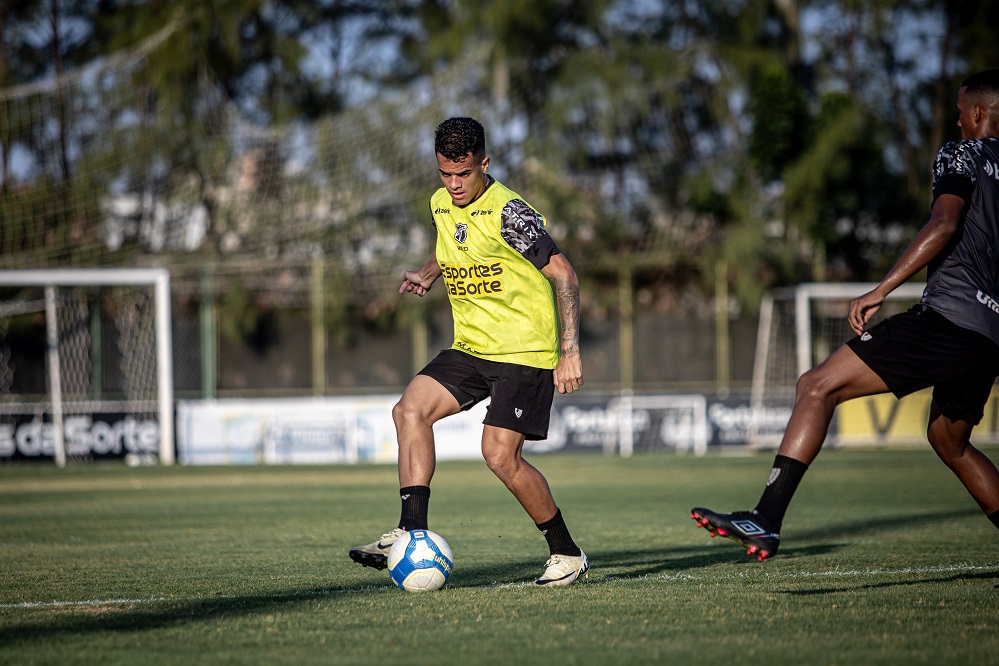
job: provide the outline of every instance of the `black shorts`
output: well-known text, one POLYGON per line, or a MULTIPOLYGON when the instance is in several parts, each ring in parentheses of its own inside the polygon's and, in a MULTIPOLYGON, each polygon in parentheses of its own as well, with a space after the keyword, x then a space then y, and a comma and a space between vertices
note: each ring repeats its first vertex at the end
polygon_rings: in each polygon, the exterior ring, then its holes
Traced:
POLYGON ((553 371, 521 365, 484 360, 454 349, 445 349, 418 373, 437 380, 456 398, 463 412, 485 399, 492 397, 483 424, 523 433, 528 441, 547 439, 554 391, 553 371))
POLYGON ((916 305, 907 311, 884 320, 847 344, 885 383, 897 398, 933 386, 933 401, 942 414, 953 421, 961 420, 973 425, 980 423, 999 370, 999 346, 982 334, 959 327, 934 310, 924 305, 916 305))

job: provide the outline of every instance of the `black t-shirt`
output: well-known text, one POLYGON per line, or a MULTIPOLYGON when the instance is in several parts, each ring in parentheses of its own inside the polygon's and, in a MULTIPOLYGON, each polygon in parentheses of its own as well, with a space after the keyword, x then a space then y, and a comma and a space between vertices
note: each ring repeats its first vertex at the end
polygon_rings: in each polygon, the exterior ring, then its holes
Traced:
POLYGON ((991 138, 980 140, 962 140, 948 143, 941 148, 935 161, 933 177, 933 200, 944 194, 957 195, 965 201, 962 224, 951 246, 929 264, 927 284, 921 301, 957 325, 984 334, 999 345, 999 223, 999 140, 991 138))

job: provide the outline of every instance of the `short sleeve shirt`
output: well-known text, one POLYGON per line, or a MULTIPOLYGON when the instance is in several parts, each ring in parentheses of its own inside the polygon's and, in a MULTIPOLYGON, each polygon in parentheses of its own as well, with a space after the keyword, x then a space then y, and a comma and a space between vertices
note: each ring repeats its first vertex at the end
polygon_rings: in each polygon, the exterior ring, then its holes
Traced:
POLYGON ((935 161, 933 176, 933 200, 944 194, 959 196, 965 203, 961 226, 951 247, 931 262, 928 268, 927 285, 921 301, 940 313, 956 325, 979 332, 999 344, 999 227, 999 139, 981 139, 949 142, 941 148, 935 161))

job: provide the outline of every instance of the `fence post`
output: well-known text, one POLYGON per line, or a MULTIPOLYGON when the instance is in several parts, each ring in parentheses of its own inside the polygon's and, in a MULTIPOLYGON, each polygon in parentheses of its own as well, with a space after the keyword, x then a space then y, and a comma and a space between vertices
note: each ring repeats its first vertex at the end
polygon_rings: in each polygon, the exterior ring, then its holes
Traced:
POLYGON ((201 342, 201 359, 202 397, 206 399, 214 399, 216 392, 216 343, 215 326, 216 320, 213 272, 211 268, 204 268, 201 279, 201 293, 199 314, 200 320, 201 342))
POLYGON ((326 371, 327 339, 324 313, 325 298, 324 285, 325 275, 323 259, 317 258, 312 261, 311 307, 312 343, 312 379, 313 393, 317 396, 324 396, 326 387, 326 371))
POLYGON ((620 313, 619 340, 620 387, 624 391, 632 391, 634 384, 634 319, 633 296, 633 267, 627 264, 621 264, 618 273, 618 308, 620 313))
POLYGON ((729 317, 728 264, 723 260, 717 260, 715 267, 715 337, 716 359, 716 389, 728 389, 731 377, 731 351, 729 327, 729 317))

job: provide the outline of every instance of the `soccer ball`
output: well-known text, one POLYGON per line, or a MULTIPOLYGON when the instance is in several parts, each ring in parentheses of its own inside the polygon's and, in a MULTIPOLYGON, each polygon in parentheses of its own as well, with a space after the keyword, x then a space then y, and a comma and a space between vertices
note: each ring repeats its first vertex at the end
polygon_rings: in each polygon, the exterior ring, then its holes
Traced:
POLYGON ((399 588, 408 591, 430 591, 440 589, 449 578, 453 567, 453 555, 448 543, 439 535, 431 531, 419 529, 406 532, 394 542, 388 553, 388 568, 392 579, 399 588))

